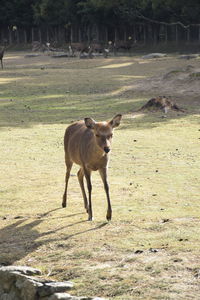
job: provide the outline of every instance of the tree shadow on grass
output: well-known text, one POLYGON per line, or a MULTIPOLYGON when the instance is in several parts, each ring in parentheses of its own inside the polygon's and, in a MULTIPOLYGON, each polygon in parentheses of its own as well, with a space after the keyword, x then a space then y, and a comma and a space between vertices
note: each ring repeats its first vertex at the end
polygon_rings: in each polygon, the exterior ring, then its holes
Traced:
POLYGON ((0 127, 20 127, 24 128, 39 124, 68 124, 74 121, 82 119, 86 117, 93 117, 98 121, 102 120, 106 120, 112 118, 114 114, 120 113, 124 114, 131 110, 133 105, 129 102, 127 103, 111 98, 106 97, 102 99, 94 100, 89 100, 86 96, 82 99, 79 98, 69 102, 65 99, 38 99, 21 102, 20 104, 17 100, 10 103, 5 103, 1 106, 0 115, 0 127))
MULTIPOLYGON (((18 220, 15 222, 0 229, 0 265, 9 265, 13 264, 26 256, 31 253, 37 251, 37 249, 43 245, 58 241, 59 241, 61 237, 55 238, 48 237, 51 235, 61 231, 68 228, 88 222, 89 221, 83 220, 77 222, 69 223, 65 226, 60 227, 54 230, 48 230, 50 231, 40 233, 37 228, 45 219, 50 213, 57 210, 57 209, 50 211, 43 214, 44 220, 42 217, 39 219, 31 221, 27 221, 27 218, 18 220)), ((73 234, 67 235, 61 240, 68 240, 75 236, 81 235, 85 233, 90 232, 101 229, 102 227, 106 226, 107 222, 101 224, 93 227, 89 229, 83 230, 81 226, 79 231, 73 234)), ((71 215, 67 215, 66 218, 73 217, 81 213, 71 215)))
MULTIPOLYGON (((1 93, 0 106, 0 127, 20 127, 24 128, 33 126, 39 124, 68 124, 74 121, 88 117, 92 117, 97 120, 106 120, 112 118, 113 115, 119 113, 132 115, 134 110, 137 110, 153 96, 157 96, 162 87, 158 90, 152 87, 147 90, 134 88, 135 81, 130 82, 126 81, 117 81, 128 74, 133 77, 141 74, 139 70, 131 69, 116 69, 111 73, 110 68, 101 70, 102 64, 105 65, 105 61, 98 62, 92 61, 84 62, 79 60, 59 61, 59 64, 46 57, 31 60, 31 61, 21 58, 24 62, 22 66, 15 63, 15 68, 10 72, 6 70, 2 79, 1 87, 6 90, 1 93), (55 67, 64 70, 59 77, 57 73, 51 72, 55 67), (63 75, 68 78, 73 77, 72 81, 62 81, 63 75), (46 71, 39 69, 43 63, 47 67, 46 71), (82 70, 88 69, 90 73, 79 72, 79 68, 82 70), (29 72, 24 72, 26 65, 31 68, 29 72), (100 76, 103 76, 104 81, 99 80, 100 76), (129 84, 133 85, 133 88, 129 89, 129 84), (76 72, 72 75, 71 68, 76 72), (39 80, 33 81, 36 76, 39 80), (40 84, 44 80, 44 85, 40 84), (93 73, 94 68, 97 72, 93 73), (44 79, 48 75, 51 76, 44 79)), ((166 124, 173 119, 186 117, 184 113, 179 115, 175 113, 164 119, 162 119, 163 112, 156 114, 144 113, 139 120, 130 119, 128 127, 143 129, 160 126, 161 123, 166 124)), ((187 114, 192 115, 199 113, 199 96, 187 97, 186 96, 179 96, 185 108, 189 107, 187 114)), ((146 81, 139 83, 145 85, 146 81)), ((114 59, 116 64, 120 63, 114 59)), ((122 128, 126 129, 126 125, 122 128)))
POLYGON ((0 111, 0 127, 18 127, 27 128, 39 124, 68 124, 74 121, 82 119, 86 117, 92 117, 98 121, 111 119, 115 114, 120 113, 123 115, 129 115, 129 120, 123 119, 123 129, 131 128, 142 129, 148 129, 160 126, 166 124, 174 119, 181 119, 186 116, 198 114, 199 110, 195 102, 194 104, 190 101, 190 108, 185 113, 169 112, 166 116, 163 111, 151 112, 146 111, 138 113, 136 111, 146 103, 146 100, 139 98, 132 101, 119 100, 112 97, 113 98, 108 98, 91 101, 84 99, 83 100, 77 99, 68 105, 66 100, 62 99, 59 100, 55 99, 43 100, 45 99, 37 100, 30 100, 21 104, 13 103, 3 106, 0 111), (140 117, 136 117, 139 115, 140 113, 140 117))
POLYGON ((169 122, 175 119, 177 120, 181 120, 183 118, 187 116, 187 113, 179 113, 173 112, 166 115, 160 111, 158 112, 143 112, 140 114, 130 114, 123 119, 123 122, 119 130, 134 129, 139 130, 150 129, 168 124, 169 122))

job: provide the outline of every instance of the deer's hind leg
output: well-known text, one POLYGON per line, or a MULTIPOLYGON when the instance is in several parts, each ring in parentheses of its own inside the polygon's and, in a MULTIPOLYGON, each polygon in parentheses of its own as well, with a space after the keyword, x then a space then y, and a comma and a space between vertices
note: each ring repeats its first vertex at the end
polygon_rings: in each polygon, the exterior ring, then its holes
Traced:
POLYGON ((88 212, 88 202, 84 186, 84 182, 83 180, 84 176, 84 172, 82 168, 80 168, 77 174, 78 178, 82 193, 84 201, 84 206, 87 212, 88 212))
POLYGON ((84 169, 84 174, 87 182, 88 194, 88 220, 91 221, 92 221, 92 209, 91 194, 92 190, 91 177, 91 171, 85 168, 84 169))
POLYGON ((67 168, 65 180, 65 190, 63 196, 62 206, 63 208, 66 207, 67 203, 67 191, 68 183, 70 175, 70 173, 73 163, 72 161, 68 159, 67 154, 65 157, 66 166, 67 168))

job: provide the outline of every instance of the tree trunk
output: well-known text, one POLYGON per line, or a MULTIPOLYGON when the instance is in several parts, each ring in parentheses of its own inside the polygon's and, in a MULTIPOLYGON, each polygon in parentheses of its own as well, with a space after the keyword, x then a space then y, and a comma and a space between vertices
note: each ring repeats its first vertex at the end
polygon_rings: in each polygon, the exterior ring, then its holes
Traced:
POLYGON ((34 28, 32 26, 31 33, 31 39, 33 43, 34 40, 34 28))
MULTIPOLYGON (((108 42, 108 28, 106 26, 105 31, 105 41, 108 42)), ((200 33, 200 28, 199 31, 200 33)))
POLYGON ((27 44, 27 33, 25 29, 23 30, 24 34, 24 43, 27 44))
POLYGON ((143 28, 143 42, 145 46, 146 44, 146 27, 144 23, 143 28))
POLYGON ((80 44, 82 41, 81 30, 79 26, 78 33, 78 40, 80 44))
POLYGON ((97 42, 99 42, 99 38, 100 36, 99 31, 99 27, 100 26, 96 25, 96 32, 97 42))
POLYGON ((73 29, 71 25, 70 30, 70 41, 72 44, 74 40, 73 37, 73 29))
POLYGON ((3 43, 4 39, 4 29, 3 27, 0 31, 0 42, 3 43))
POLYGON ((117 29, 115 27, 114 36, 114 40, 116 43, 117 39, 117 29))
POLYGON ((125 28, 124 31, 124 41, 127 41, 127 33, 125 28))
POLYGON ((176 24, 175 29, 175 40, 177 44, 178 42, 178 26, 176 24))
POLYGON ((187 41, 189 44, 190 40, 190 28, 188 28, 187 31, 187 41))
POLYGON ((9 33, 9 43, 11 46, 12 42, 12 31, 9 29, 11 28, 8 29, 9 33))
POLYGON ((88 42, 90 43, 91 39, 90 30, 90 26, 88 26, 87 31, 88 42))
POLYGON ((165 26, 165 44, 167 44, 168 40, 168 28, 169 27, 165 26))
POLYGON ((154 43, 156 46, 157 42, 157 26, 154 26, 153 31, 153 37, 154 43))
POLYGON ((133 29, 133 41, 136 41, 137 40, 136 35, 136 29, 134 24, 133 29))
POLYGON ((41 44, 42 42, 42 36, 40 27, 38 31, 39 36, 39 40, 41 44))
POLYGON ((200 42, 200 24, 199 26, 199 44, 200 42))
POLYGON ((54 40, 57 44, 58 39, 57 36, 57 28, 55 26, 54 31, 54 40))
POLYGON ((46 33, 46 37, 48 44, 50 40, 49 37, 49 30, 47 26, 46 33))
POLYGON ((15 32, 16 36, 17 44, 21 43, 20 42, 20 35, 19 30, 18 28, 15 32))

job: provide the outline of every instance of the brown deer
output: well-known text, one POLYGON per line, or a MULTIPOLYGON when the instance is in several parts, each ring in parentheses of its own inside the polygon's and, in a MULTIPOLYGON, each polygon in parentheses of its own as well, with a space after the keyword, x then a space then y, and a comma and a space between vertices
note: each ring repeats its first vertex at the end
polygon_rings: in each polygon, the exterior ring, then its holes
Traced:
POLYGON ((136 40, 134 40, 133 42, 132 37, 128 37, 130 38, 126 41, 123 41, 119 40, 114 42, 113 45, 113 50, 115 54, 120 51, 125 51, 130 53, 134 46, 135 43, 136 45, 136 40))
POLYGON ((3 70, 3 59, 4 53, 6 46, 3 46, 1 50, 0 51, 0 56, 1 66, 3 70))
POLYGON ((69 47, 69 50, 72 54, 72 56, 75 56, 75 53, 78 52, 79 52, 79 56, 83 53, 85 53, 83 52, 89 53, 90 49, 89 45, 87 44, 89 43, 83 42, 79 43, 70 43, 68 47, 69 47))
POLYGON ((62 206, 66 208, 67 196, 67 188, 71 170, 73 163, 80 165, 80 168, 77 174, 84 201, 84 205, 88 215, 88 220, 92 220, 92 210, 91 193, 92 189, 91 178, 91 172, 98 170, 102 179, 107 198, 108 207, 107 210, 107 220, 111 220, 112 212, 109 191, 109 186, 107 180, 107 169, 109 157, 109 153, 111 149, 111 144, 114 128, 120 125, 122 115, 118 113, 111 121, 105 122, 97 122, 90 118, 85 118, 84 121, 79 121, 72 124, 66 129, 64 139, 65 159, 66 167, 67 167, 65 183, 65 190, 64 192, 62 206), (85 175, 88 191, 88 198, 87 200, 83 179, 85 175))
POLYGON ((94 41, 90 44, 91 52, 95 52, 103 54, 104 57, 107 58, 110 51, 112 47, 111 46, 109 43, 98 42, 94 42, 94 41))

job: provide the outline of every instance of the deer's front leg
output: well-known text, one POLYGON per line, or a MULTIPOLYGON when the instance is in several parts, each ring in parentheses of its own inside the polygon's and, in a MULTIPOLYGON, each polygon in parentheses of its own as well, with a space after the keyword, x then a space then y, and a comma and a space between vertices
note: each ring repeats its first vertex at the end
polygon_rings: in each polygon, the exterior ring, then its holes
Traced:
POLYGON ((67 168, 65 180, 65 190, 63 196, 62 206, 63 208, 66 207, 67 203, 67 191, 68 183, 70 175, 70 173, 72 166, 72 162, 67 162, 66 164, 67 168))
POLYGON ((109 192, 109 186, 107 180, 107 168, 105 167, 106 168, 99 169, 99 172, 103 182, 105 191, 106 192, 107 200, 108 207, 107 208, 107 213, 106 217, 108 221, 111 220, 112 216, 112 211, 110 199, 109 192))

